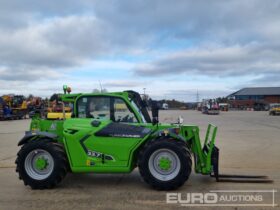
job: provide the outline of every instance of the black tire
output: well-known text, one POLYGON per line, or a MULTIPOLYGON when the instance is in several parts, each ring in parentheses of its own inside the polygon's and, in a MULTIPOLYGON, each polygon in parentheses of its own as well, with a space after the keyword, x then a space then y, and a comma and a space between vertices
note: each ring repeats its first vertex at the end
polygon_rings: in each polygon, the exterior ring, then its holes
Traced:
POLYGON ((138 163, 139 171, 141 175, 145 182, 154 188, 158 190, 173 190, 178 188, 184 184, 188 179, 192 169, 192 163, 190 151, 187 147, 185 142, 167 138, 160 139, 156 139, 148 142, 146 144, 139 153, 138 159, 138 163), (156 177, 151 173, 154 173, 150 170, 151 164, 149 167, 149 160, 154 156, 152 155, 161 150, 166 150, 171 151, 176 154, 180 162, 180 168, 177 172, 177 175, 173 178, 169 180, 161 180, 156 177))
POLYGON ((23 180, 24 184, 29 186, 33 189, 49 189, 54 187, 58 184, 63 180, 67 173, 68 166, 69 164, 63 146, 53 142, 47 139, 41 139, 35 140, 29 142, 22 146, 20 150, 17 155, 16 164, 16 171, 19 175, 19 179, 23 180), (46 151, 52 157, 53 161, 52 169, 50 173, 46 178, 42 179, 35 179, 28 174, 25 165, 25 161, 29 154, 37 150, 46 151))

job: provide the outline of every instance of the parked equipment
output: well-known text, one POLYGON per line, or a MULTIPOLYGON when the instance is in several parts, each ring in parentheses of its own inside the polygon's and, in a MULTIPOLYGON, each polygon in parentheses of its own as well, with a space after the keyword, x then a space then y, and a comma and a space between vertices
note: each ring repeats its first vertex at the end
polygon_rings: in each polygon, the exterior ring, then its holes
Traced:
POLYGON ((194 159, 194 169, 196 173, 213 176, 219 181, 262 182, 272 182, 262 176, 243 176, 221 175, 218 168, 219 150, 215 144, 217 127, 209 124, 203 146, 201 144, 198 125, 182 125, 182 117, 174 124, 162 124, 158 122, 158 115, 160 107, 157 102, 152 102, 152 118, 150 118, 145 101, 141 99, 139 93, 132 91, 113 93, 67 94, 61 95, 62 103, 74 103, 73 118, 58 120, 42 119, 38 117, 34 117, 31 122, 30 129, 17 145, 21 146, 16 159, 16 170, 24 183, 34 189, 52 188, 62 181, 68 171, 76 173, 92 172, 97 173, 131 173, 137 166, 145 182, 154 188, 160 190, 172 190, 181 186, 187 181, 192 170, 192 155, 194 159), (122 104, 122 109, 117 108, 122 104))
POLYGON ((169 108, 168 104, 167 103, 163 103, 162 106, 163 111, 164 110, 168 110, 169 108))
POLYGON ((218 104, 220 111, 229 111, 229 104, 227 103, 220 103, 218 104))
POLYGON ((203 100, 202 104, 202 108, 201 110, 203 114, 213 115, 217 115, 220 114, 220 111, 218 103, 214 100, 210 99, 211 100, 203 100))
POLYGON ((7 105, 5 101, 1 96, 0 99, 0 120, 11 119, 12 115, 12 112, 8 105, 7 105))
POLYGON ((269 111, 269 115, 280 115, 280 104, 271 104, 270 107, 269 111))
POLYGON ((12 113, 16 119, 21 119, 26 118, 28 111, 27 106, 27 102, 25 97, 21 95, 16 95, 12 97, 11 107, 12 111, 12 113))
POLYGON ((20 95, 5 95, 1 97, 0 104, 0 119, 3 120, 8 119, 12 120, 15 119, 19 119, 26 118, 27 112, 28 114, 27 106, 27 102, 24 96, 20 95))
MULTIPOLYGON (((71 118, 72 113, 71 103, 67 102, 63 103, 60 102, 61 94, 53 94, 51 98, 47 108, 47 119, 63 119, 65 115, 65 118, 71 118)), ((69 94, 71 91, 71 89, 67 88, 69 89, 64 91, 67 91, 69 94)))

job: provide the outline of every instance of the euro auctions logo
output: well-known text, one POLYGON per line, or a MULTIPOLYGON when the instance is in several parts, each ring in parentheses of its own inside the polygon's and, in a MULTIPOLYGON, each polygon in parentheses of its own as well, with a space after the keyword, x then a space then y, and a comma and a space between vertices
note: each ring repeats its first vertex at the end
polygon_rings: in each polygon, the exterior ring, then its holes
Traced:
POLYGON ((205 193, 191 192, 193 193, 166 193, 166 204, 178 204, 182 206, 235 206, 233 207, 242 206, 261 206, 266 207, 264 206, 274 207, 279 206, 275 202, 275 196, 276 190, 212 190, 205 193))
POLYGON ((184 195, 181 194, 183 193, 167 193, 167 198, 166 196, 167 202, 167 203, 172 204, 170 203, 191 204, 216 204, 218 201, 218 197, 217 193, 187 193, 184 195))

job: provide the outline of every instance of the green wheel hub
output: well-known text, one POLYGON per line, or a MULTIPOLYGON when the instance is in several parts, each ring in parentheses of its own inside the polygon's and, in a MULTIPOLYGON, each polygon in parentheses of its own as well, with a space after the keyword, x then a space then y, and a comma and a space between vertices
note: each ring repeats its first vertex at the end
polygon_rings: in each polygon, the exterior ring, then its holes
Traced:
POLYGON ((165 157, 161 157, 159 160, 159 166, 161 169, 166 171, 170 169, 172 164, 172 162, 169 158, 165 157))
POLYGON ((35 165, 36 169, 40 170, 44 170, 47 166, 48 164, 47 160, 43 157, 38 157, 35 161, 35 165))
POLYGON ((149 170, 153 177, 161 181, 169 181, 177 177, 180 172, 181 167, 181 163, 179 158, 176 152, 168 148, 162 148, 155 150, 151 155, 149 159, 148 166, 149 170))

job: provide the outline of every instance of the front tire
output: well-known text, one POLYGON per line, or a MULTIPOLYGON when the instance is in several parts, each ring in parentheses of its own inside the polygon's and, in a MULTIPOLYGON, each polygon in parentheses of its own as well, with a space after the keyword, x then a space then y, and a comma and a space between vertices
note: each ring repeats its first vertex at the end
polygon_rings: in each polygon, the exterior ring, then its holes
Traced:
POLYGON ((176 189, 184 184, 188 179, 191 172, 192 166, 191 156, 185 142, 172 139, 165 138, 163 139, 158 139, 150 141, 146 144, 139 154, 138 161, 138 165, 140 173, 146 183, 150 185, 154 188, 160 190, 172 190, 176 189))
POLYGON ((16 161, 16 170, 19 174, 19 178, 22 179, 25 185, 29 185, 33 189, 48 189, 54 187, 61 182, 66 175, 68 163, 65 152, 62 146, 47 139, 40 139, 38 140, 34 140, 27 143, 22 147, 18 153, 16 161))

